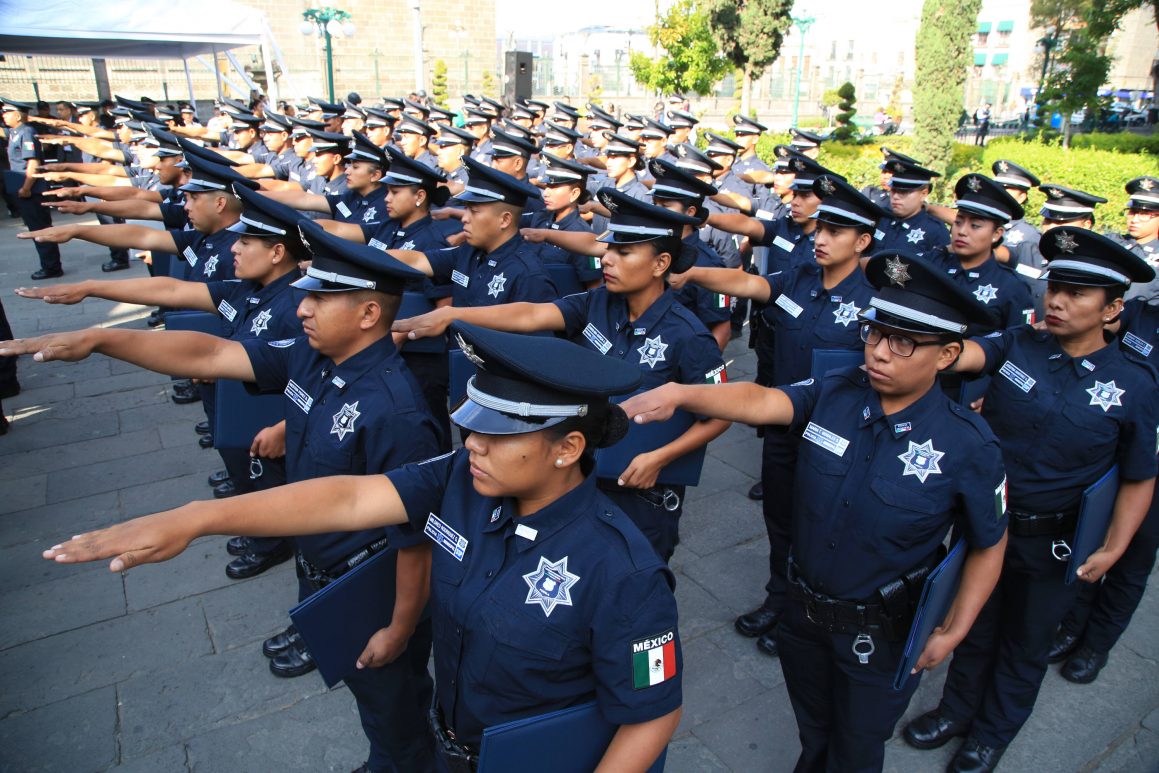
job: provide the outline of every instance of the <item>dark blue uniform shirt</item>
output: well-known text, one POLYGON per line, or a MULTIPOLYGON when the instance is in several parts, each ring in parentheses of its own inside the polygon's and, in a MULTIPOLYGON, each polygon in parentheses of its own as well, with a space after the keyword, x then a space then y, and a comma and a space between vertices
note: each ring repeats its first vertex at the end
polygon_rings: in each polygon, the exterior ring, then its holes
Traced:
POLYGON ((873 250, 876 253, 888 250, 897 250, 920 257, 927 256, 934 247, 950 245, 949 230, 945 224, 923 209, 909 218, 904 220, 895 217, 881 219, 875 232, 873 250))
POLYGON ((870 201, 883 209, 887 212, 891 211, 890 192, 879 186, 866 185, 859 192, 870 200, 870 201))
POLYGON ((1024 220, 1020 219, 1007 224, 1002 243, 1007 249, 1010 254, 1009 264, 1013 266, 1020 265, 1039 270, 1043 268, 1043 259, 1037 248, 1042 235, 1035 227, 1024 220))
POLYGON ((188 280, 205 282, 234 279, 234 259, 231 249, 239 234, 224 228, 208 236, 196 230, 169 230, 177 249, 177 254, 187 261, 190 267, 188 280))
POLYGON ((1155 348, 1159 343, 1159 306, 1141 297, 1126 302, 1119 318, 1120 324, 1118 335, 1121 346, 1134 352, 1137 357, 1144 359, 1154 367, 1159 365, 1159 355, 1155 356, 1155 348))
POLYGON ((931 262, 943 268, 955 281, 963 286, 979 301, 987 306, 996 317, 994 327, 1003 328, 1035 323, 1034 300, 1027 282, 1013 269, 999 262, 991 255, 985 262, 969 270, 963 269, 959 258, 942 246, 929 252, 926 257, 931 262))
POLYGON ((435 540, 431 587, 436 685, 443 714, 461 742, 477 746, 484 728, 596 700, 603 717, 614 724, 634 724, 662 717, 681 705, 681 657, 672 575, 629 519, 598 490, 593 476, 545 508, 529 516, 516 517, 513 500, 480 496, 473 488, 467 453, 463 450, 387 473, 401 497, 411 524, 435 540))
MULTIPOLYGON (((732 311, 732 298, 728 295, 711 291, 692 283, 688 283, 683 287, 675 292, 677 300, 696 316, 707 328, 730 319, 732 311)), ((696 255, 695 266, 710 268, 725 268, 724 261, 715 250, 701 239, 697 232, 693 231, 691 235, 683 239, 684 249, 694 251, 696 255)))
POLYGON ((770 291, 769 299, 762 311, 763 320, 773 329, 774 338, 772 370, 773 383, 784 384, 808 378, 812 368, 812 354, 815 349, 861 349, 859 313, 869 307, 869 301, 876 292, 859 268, 828 291, 824 287, 821 267, 814 264, 800 264, 788 271, 766 276, 770 291))
POLYGON ((26 173, 28 160, 44 161, 43 151, 35 130, 30 124, 25 123, 15 128, 7 128, 8 139, 7 146, 10 167, 13 172, 26 173))
MULTIPOLYGON (((544 264, 569 264, 574 268, 578 282, 583 285, 602 279, 602 268, 600 258, 571 252, 557 246, 545 243, 528 245, 544 264)), ((591 227, 582 219, 578 210, 574 209, 560 220, 555 220, 555 213, 544 210, 532 212, 524 211, 522 219, 523 227, 539 229, 559 230, 592 233, 591 227)))
POLYGON ((274 158, 266 162, 274 172, 276 179, 287 180, 302 184, 313 169, 312 164, 295 153, 291 147, 287 147, 274 158))
MULTIPOLYGON (((388 334, 338 365, 314 349, 305 337, 273 341, 249 340, 242 342, 251 361, 259 391, 283 393, 285 397, 287 481, 292 482, 334 475, 377 474, 438 453, 437 432, 417 382, 407 369, 388 334)), ((398 548, 420 543, 422 536, 406 527, 375 528, 354 532, 341 532, 295 537, 299 549, 307 560, 323 570, 331 569, 360 549, 388 535, 390 546, 398 548)))
MULTIPOLYGON (((389 249, 412 250, 424 252, 448 248, 445 234, 428 214, 404 228, 396 219, 387 220, 377 225, 361 225, 363 236, 369 246, 385 251, 389 249)), ((436 284, 428 277, 407 282, 406 290, 414 292, 421 292, 431 301, 451 295, 451 283, 436 284)))
POLYGON ((425 252, 433 270, 433 279, 436 284, 451 282, 453 303, 456 307, 486 306, 517 302, 546 302, 557 298, 557 293, 535 251, 517 234, 488 255, 469 244, 425 252))
POLYGON ((809 234, 804 233, 801 226, 794 221, 787 212, 784 216, 774 221, 760 220, 765 230, 764 235, 757 244, 769 247, 764 273, 769 274, 788 271, 800 264, 815 264, 815 243, 816 228, 809 234))
POLYGON ((983 406, 983 415, 1000 439, 1009 478, 1010 508, 1031 513, 1052 513, 1077 510, 1083 490, 1098 479, 1116 462, 1123 480, 1145 480, 1156 476, 1156 432, 1159 425, 1159 385, 1152 369, 1110 344, 1085 357, 1073 358, 1064 353, 1052 333, 1022 326, 975 339, 986 355, 984 372, 993 377, 983 406))
POLYGON ((870 599, 877 589, 934 558, 951 525, 957 526, 972 547, 985 548, 1000 542, 1006 528, 1002 458, 996 437, 978 415, 951 402, 936 385, 906 409, 888 416, 883 413, 879 397, 860 368, 850 368, 783 388, 794 408, 793 430, 802 434, 796 472, 792 541, 794 557, 804 580, 816 592, 849 601, 870 599))
POLYGON ((333 216, 337 221, 354 223, 364 227, 378 225, 388 220, 385 199, 389 189, 386 185, 381 185, 372 191, 364 195, 348 189, 338 193, 329 193, 325 194, 333 216))
POLYGON ((278 340, 298 337, 303 334, 301 323, 296 314, 298 303, 295 291, 290 285, 299 278, 298 270, 293 270, 267 285, 260 287, 250 280, 210 281, 207 286, 218 314, 223 318, 226 336, 234 341, 255 338, 266 340, 278 340))

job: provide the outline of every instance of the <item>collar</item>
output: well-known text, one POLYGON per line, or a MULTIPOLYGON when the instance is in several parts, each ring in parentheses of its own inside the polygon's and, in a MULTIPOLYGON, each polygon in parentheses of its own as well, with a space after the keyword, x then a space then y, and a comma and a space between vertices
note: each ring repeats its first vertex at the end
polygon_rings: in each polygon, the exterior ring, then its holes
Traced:
POLYGON ((1047 343, 1047 352, 1048 370, 1054 373, 1068 366, 1074 373, 1076 377, 1080 378, 1095 372, 1109 364, 1110 360, 1117 355, 1117 346, 1107 343, 1097 351, 1079 357, 1073 358, 1066 354, 1052 334, 1046 331, 1036 331, 1035 340, 1047 343))
POLYGON ((939 383, 935 381, 923 396, 905 408, 895 414, 885 415, 881 406, 879 394, 869 386, 868 376, 863 374, 859 377, 866 388, 866 398, 861 415, 860 427, 866 427, 878 421, 886 423, 893 438, 897 439, 912 432, 914 427, 933 413, 945 398, 939 383))
MULTIPOLYGON (((412 236, 423 231, 433 223, 433 219, 429 214, 415 221, 408 226, 404 227, 399 223, 395 229, 395 235, 403 237, 412 236)), ((397 220, 392 222, 398 223, 397 220)))
POLYGON ((358 352, 339 365, 335 365, 332 360, 327 359, 328 366, 323 371, 329 380, 341 382, 341 386, 335 384, 341 391, 352 384, 375 367, 388 364, 396 368, 401 366, 401 362, 395 363, 390 362, 400 356, 393 342, 392 336, 388 334, 358 352))
POLYGON ((629 320, 628 304, 625 297, 602 290, 608 295, 610 303, 615 312, 615 330, 621 330, 631 327, 634 335, 650 331, 671 308, 675 298, 672 290, 666 287, 664 291, 644 313, 634 321, 629 320))
POLYGON ((258 305, 264 303, 282 292, 293 282, 300 278, 300 274, 297 270, 292 270, 267 285, 254 289, 249 298, 250 305, 258 305))
POLYGON ((485 253, 480 250, 475 251, 480 260, 486 260, 500 262, 506 257, 515 253, 524 245, 524 241, 517 231, 513 236, 490 253, 485 253))
POLYGON ((577 486, 553 502, 532 515, 518 518, 514 516, 515 508, 514 500, 505 497, 499 504, 499 517, 483 526, 483 532, 495 532, 503 529, 513 534, 517 528, 527 534, 528 528, 536 533, 533 540, 519 534, 515 544, 517 552, 523 553, 533 548, 574 521, 583 514, 595 512, 597 492, 596 477, 590 474, 577 486))

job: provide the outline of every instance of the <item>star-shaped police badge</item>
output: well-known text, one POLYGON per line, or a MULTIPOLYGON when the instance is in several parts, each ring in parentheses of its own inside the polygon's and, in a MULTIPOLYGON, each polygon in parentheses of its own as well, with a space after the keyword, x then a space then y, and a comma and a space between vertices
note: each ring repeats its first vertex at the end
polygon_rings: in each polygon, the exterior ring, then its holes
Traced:
POLYGON ((997 297, 998 291, 993 285, 988 284, 986 285, 979 285, 973 293, 977 300, 985 304, 988 304, 997 297))
POLYGON ((353 432, 355 428, 355 422, 362 415, 357 409, 360 402, 357 401, 352 404, 344 404, 340 410, 333 417, 333 424, 330 433, 338 435, 339 441, 342 441, 347 434, 353 432))
POLYGON ((1139 182, 1139 187, 1144 190, 1148 191, 1152 190, 1155 186, 1155 184, 1151 178, 1145 178, 1139 182))
POLYGON ((854 302, 851 301, 846 303, 840 303, 837 309, 833 311, 835 318, 835 324, 839 324, 846 328, 851 323, 856 321, 859 313, 862 309, 856 306, 854 302))
POLYGON ((819 186, 823 194, 827 196, 833 194, 836 190, 836 186, 830 178, 826 177, 822 177, 819 182, 819 186))
POLYGON ((885 273, 888 279, 894 284, 904 288, 906 282, 911 280, 912 278, 908 271, 909 265, 901 262, 900 258, 895 257, 887 259, 885 273))
POLYGON ((1073 235, 1069 233, 1063 233, 1056 236, 1056 245, 1059 251, 1068 253, 1072 253, 1077 247, 1077 242, 1073 235))
POLYGON ((967 178, 966 184, 970 191, 976 192, 980 191, 982 186, 981 182, 979 178, 975 176, 971 176, 967 178))
POLYGON ((1009 163, 1004 160, 998 162, 998 168, 1001 173, 1005 173, 1009 171, 1010 167, 1009 163))
POLYGON ((641 365, 646 364, 653 368, 660 362, 666 361, 665 352, 669 345, 663 342, 659 334, 654 338, 646 338, 644 344, 637 349, 641 357, 640 362, 641 365))
POLYGON ((504 274, 500 273, 495 275, 488 284, 488 295, 497 298, 504 291, 506 279, 504 274))
POLYGON ((1110 407, 1123 405, 1120 398, 1127 391, 1117 387, 1114 380, 1104 383, 1096 380, 1095 384, 1092 388, 1085 390, 1091 397, 1089 405, 1096 405, 1102 408, 1105 412, 1109 411, 1110 407))
POLYGON ((485 362, 482 357, 475 353, 472 345, 466 342, 460 333, 456 333, 455 336, 459 348, 467 359, 478 368, 484 367, 485 362))
POLYGON ((917 228, 912 230, 908 233, 906 238, 908 243, 915 244, 919 243, 924 239, 925 235, 924 229, 917 228))
POLYGON ((1022 243, 1025 237, 1024 233, 1020 231, 1015 231, 1011 230, 1004 238, 1006 245, 1011 246, 1015 246, 1022 243))
POLYGON ((910 439, 908 451, 897 456, 905 464, 903 476, 914 475, 923 483, 930 474, 942 474, 938 463, 945 453, 938 451, 932 447, 932 438, 921 444, 916 443, 910 439))
POLYGON ((538 566, 535 571, 522 575, 529 588, 525 603, 530 605, 539 604, 548 618, 556 606, 573 606, 570 590, 582 578, 568 571, 568 556, 564 556, 560 561, 553 562, 540 555, 538 566))
POLYGON ((214 254, 206 260, 203 266, 203 274, 206 276, 213 276, 215 273, 219 262, 219 258, 217 254, 214 254))
POLYGON ((256 336, 260 336, 261 333, 268 329, 268 324, 272 317, 271 311, 267 309, 259 312, 252 321, 251 328, 251 333, 256 336))
POLYGON ((362 219, 363 223, 371 223, 377 215, 376 207, 370 206, 364 213, 362 219))

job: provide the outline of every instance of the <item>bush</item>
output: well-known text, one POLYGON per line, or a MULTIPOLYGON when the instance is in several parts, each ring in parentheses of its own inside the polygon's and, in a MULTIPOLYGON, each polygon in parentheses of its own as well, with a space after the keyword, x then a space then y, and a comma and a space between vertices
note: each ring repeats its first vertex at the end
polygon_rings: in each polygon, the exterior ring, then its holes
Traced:
POLYGON ((833 134, 833 139, 842 142, 846 142, 854 138, 858 131, 854 121, 854 117, 857 111, 856 106, 856 95, 855 88, 852 83, 846 82, 838 90, 838 95, 842 100, 837 107, 842 111, 835 117, 838 125, 833 134))

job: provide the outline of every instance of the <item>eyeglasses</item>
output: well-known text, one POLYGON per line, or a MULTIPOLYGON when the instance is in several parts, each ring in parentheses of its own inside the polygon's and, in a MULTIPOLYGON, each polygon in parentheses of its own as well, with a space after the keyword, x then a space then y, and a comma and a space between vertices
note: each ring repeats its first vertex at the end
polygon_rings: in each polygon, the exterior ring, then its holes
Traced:
POLYGON ((1146 221, 1159 217, 1159 211, 1152 211, 1132 208, 1128 210, 1127 215, 1128 219, 1140 219, 1146 221))
MULTIPOLYGON (((900 357, 907 358, 913 355, 917 347, 924 346, 939 346, 943 344, 942 340, 926 341, 917 341, 910 337, 899 334, 889 334, 887 338, 887 344, 890 351, 900 357)), ((860 337, 863 342, 871 346, 876 346, 882 339, 884 335, 881 330, 869 323, 861 323, 860 328, 860 337)))

